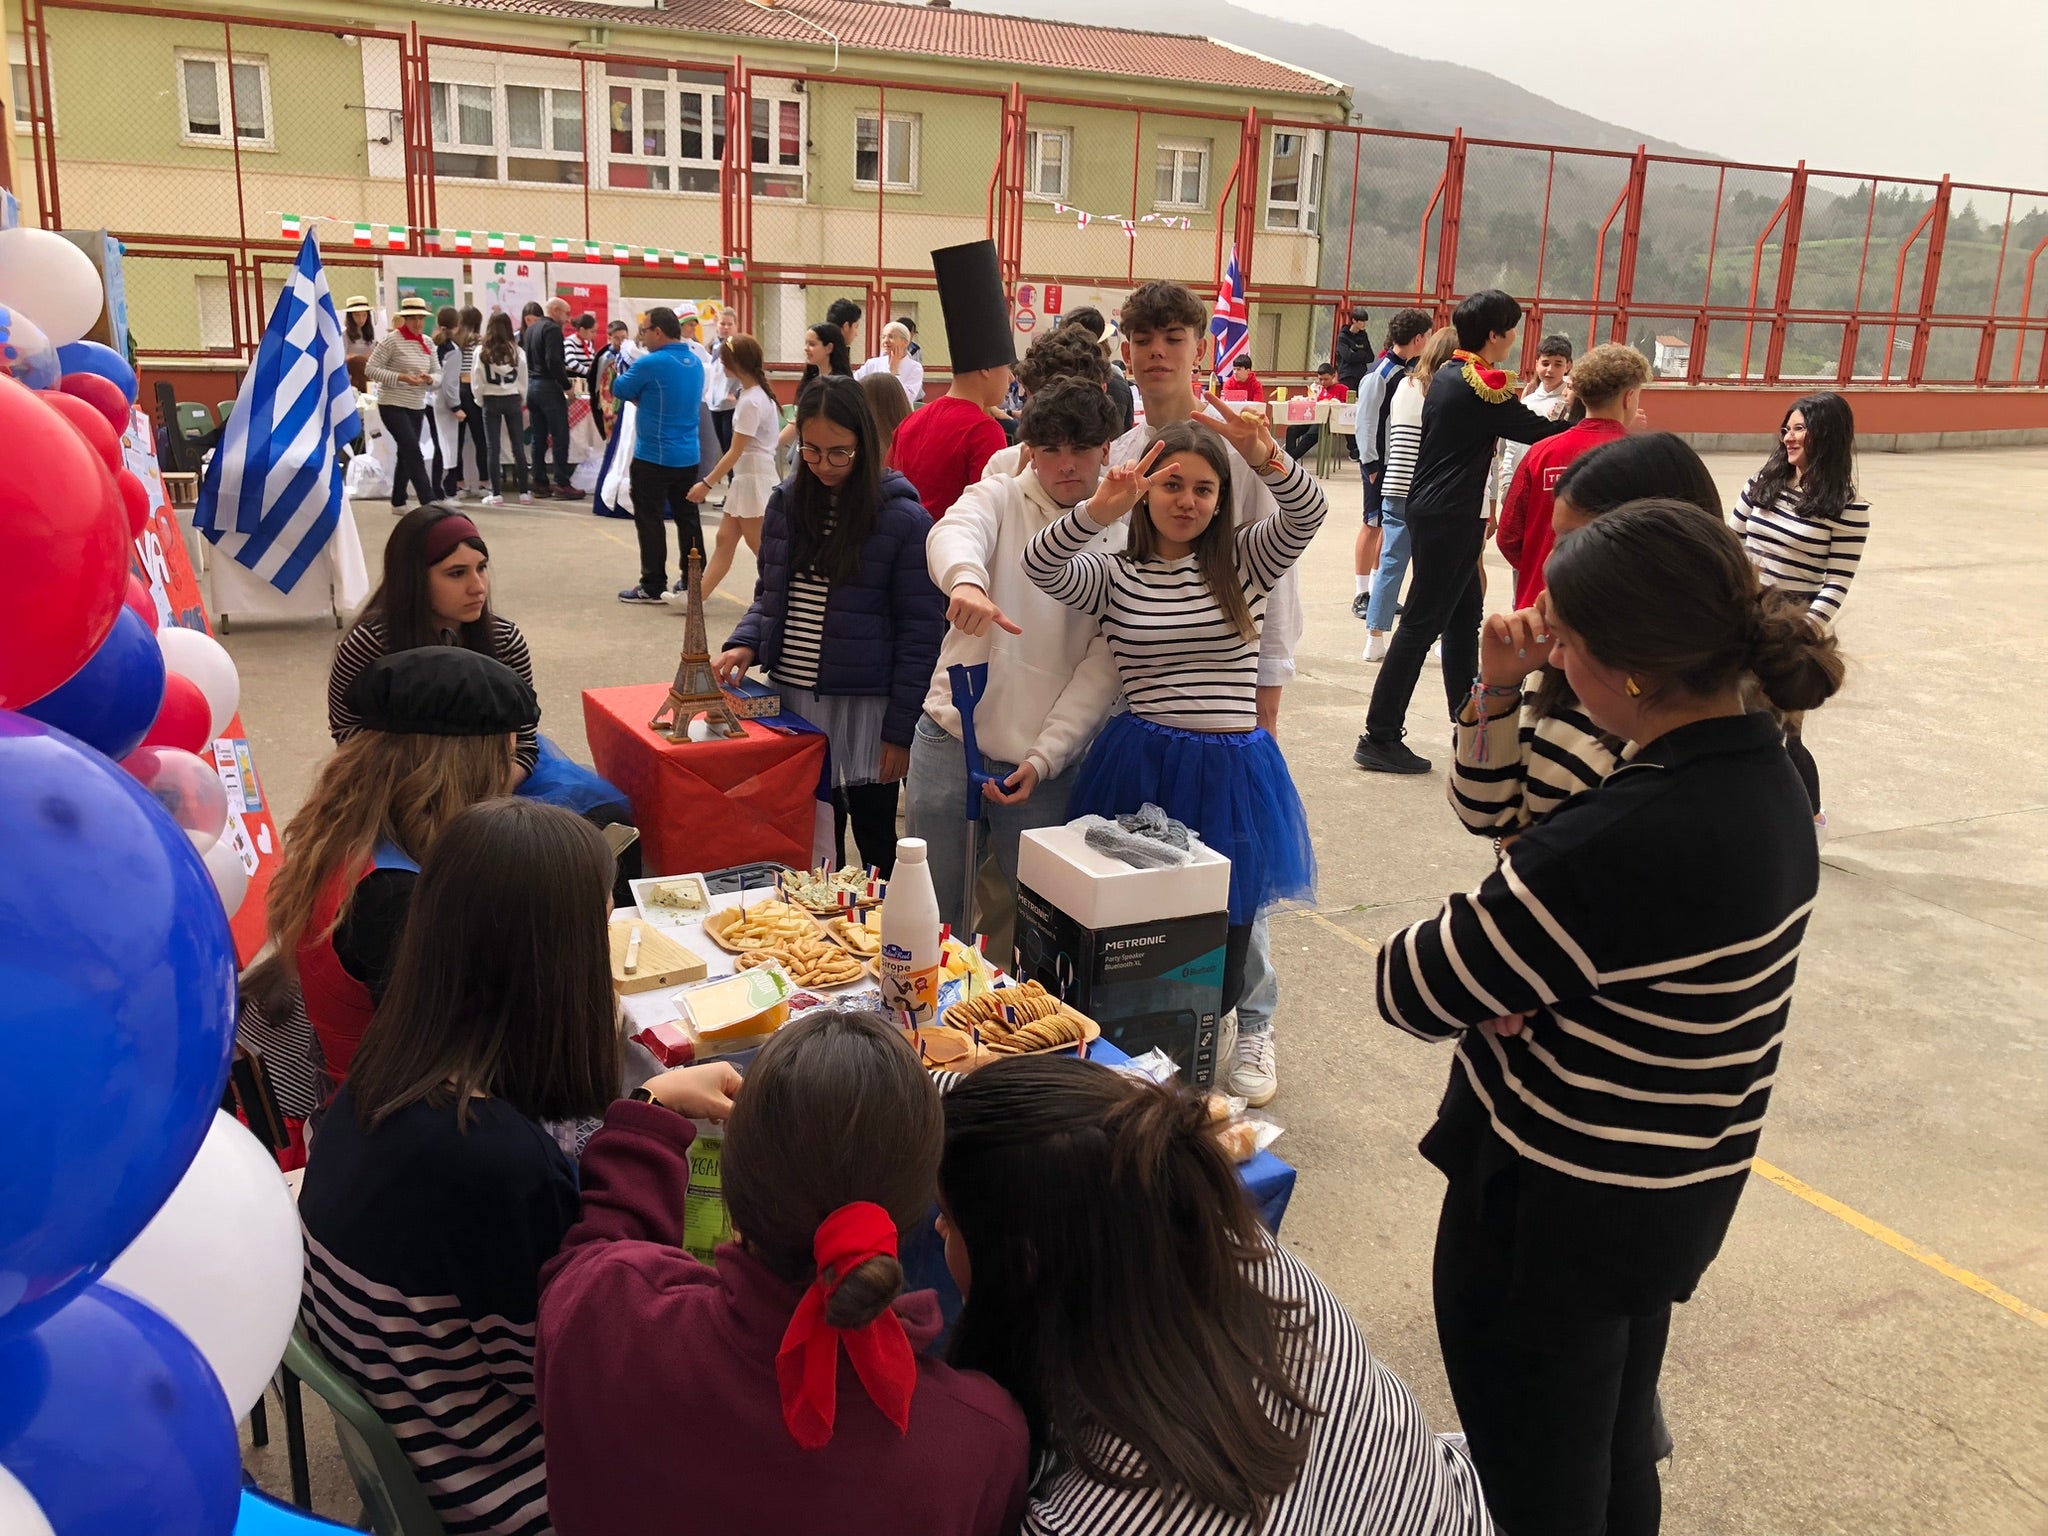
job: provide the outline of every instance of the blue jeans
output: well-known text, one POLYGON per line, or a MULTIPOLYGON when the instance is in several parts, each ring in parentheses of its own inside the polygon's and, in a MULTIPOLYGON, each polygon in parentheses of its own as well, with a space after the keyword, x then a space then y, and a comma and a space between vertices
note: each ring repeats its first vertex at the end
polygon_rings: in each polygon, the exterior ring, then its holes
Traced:
POLYGON ((1246 957, 1242 993, 1237 1006, 1237 1027, 1241 1035, 1267 1033, 1271 1031, 1279 994, 1277 975, 1271 960, 1269 927, 1266 919, 1262 916, 1253 923, 1246 957))
POLYGON ((1366 620, 1369 630, 1384 632, 1392 628, 1401 590, 1409 562, 1409 536, 1405 520, 1406 496, 1383 499, 1381 518, 1383 543, 1380 560, 1374 580, 1366 620))
MULTIPOLYGON (((909 833, 928 842, 927 858, 942 921, 957 923, 961 914, 968 824, 965 817, 967 779, 964 746, 928 716, 920 716, 915 732, 907 781, 906 821, 909 833)), ((1056 777, 1039 782, 1029 800, 1012 807, 984 800, 977 830, 976 865, 992 848, 999 871, 1015 888, 1022 831, 1064 824, 1075 771, 1072 767, 1056 777)), ((1018 766, 982 755, 982 770, 1007 777, 1018 766)))

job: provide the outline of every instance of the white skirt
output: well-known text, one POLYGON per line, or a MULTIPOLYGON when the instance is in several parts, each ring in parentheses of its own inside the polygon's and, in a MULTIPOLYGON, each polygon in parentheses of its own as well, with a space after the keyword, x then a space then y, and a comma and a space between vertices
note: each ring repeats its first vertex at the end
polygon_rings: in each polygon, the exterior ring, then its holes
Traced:
POLYGON ((729 518, 758 519, 764 516, 769 497, 778 483, 774 468, 772 456, 748 453, 743 455, 730 474, 723 509, 724 515, 729 518))
POLYGON ((785 712, 797 715, 826 734, 831 756, 830 770, 835 788, 872 783, 880 779, 881 729, 890 699, 883 695, 822 696, 810 690, 778 681, 776 685, 785 712))

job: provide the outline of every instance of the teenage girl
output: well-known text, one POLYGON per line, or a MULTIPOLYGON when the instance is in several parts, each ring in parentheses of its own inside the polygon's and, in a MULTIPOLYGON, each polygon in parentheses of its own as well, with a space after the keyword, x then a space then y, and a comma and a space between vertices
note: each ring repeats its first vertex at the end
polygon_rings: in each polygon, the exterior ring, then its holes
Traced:
POLYGON ((1113 816, 1156 803, 1232 861, 1223 1010, 1233 1009, 1243 988, 1244 959, 1254 918, 1280 900, 1313 899, 1316 866, 1304 808, 1276 742, 1257 722, 1255 696, 1260 635, 1268 594, 1306 550, 1328 507, 1314 478, 1278 450, 1263 410, 1227 410, 1212 391, 1210 417, 1194 417, 1156 431, 1142 460, 1110 470, 1095 495, 1037 534, 1025 552, 1026 571, 1037 586, 1068 606, 1097 617, 1119 671, 1130 712, 1111 717, 1079 771, 1069 813, 1113 816), (1232 504, 1230 447, 1272 489, 1276 514, 1238 527, 1217 511, 1232 504), (1119 555, 1085 551, 1089 541, 1129 514, 1129 546, 1119 555))
POLYGON ((737 402, 730 414, 730 441, 716 465, 687 492, 692 503, 704 503, 714 485, 730 472, 721 522, 711 557, 701 575, 701 594, 707 599, 730 570, 737 545, 743 538, 750 552, 758 554, 768 498, 776 486, 775 441, 779 426, 779 406, 767 383, 763 350, 755 337, 739 333, 722 344, 720 357, 728 380, 737 386, 737 402))

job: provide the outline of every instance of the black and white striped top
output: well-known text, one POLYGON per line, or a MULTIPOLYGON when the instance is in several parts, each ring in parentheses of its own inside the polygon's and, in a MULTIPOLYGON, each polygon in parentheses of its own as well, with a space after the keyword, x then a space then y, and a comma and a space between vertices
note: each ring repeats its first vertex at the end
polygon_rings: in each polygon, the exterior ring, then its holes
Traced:
POLYGON ((1578 1180, 1639 1190, 1669 1190, 1744 1173, 1753 1159, 1775 1072, 1801 943, 1819 879, 1810 807, 1771 717, 1753 714, 1700 721, 1671 730, 1522 835, 1483 884, 1389 940, 1378 959, 1378 1005, 1388 1021, 1421 1037, 1458 1039, 1458 1062, 1499 1137, 1524 1158, 1578 1180), (1508 1013, 1529 1015, 1522 1033, 1504 1039, 1475 1026, 1508 1013))
POLYGON ((1412 374, 1400 381, 1388 411, 1385 467, 1380 481, 1380 495, 1386 499, 1404 499, 1409 494, 1421 444, 1424 391, 1412 374))
POLYGON ((1527 706, 1479 724, 1456 724, 1453 762, 1448 782, 1448 799, 1462 823, 1475 835, 1497 837, 1520 832, 1549 815, 1575 794, 1601 784, 1622 759, 1599 728, 1572 703, 1536 717, 1527 706))
MULTIPOLYGON (((830 586, 829 577, 792 563, 782 644, 772 676, 778 684, 816 690, 830 586)), ((828 512, 819 540, 821 546, 829 539, 836 526, 836 505, 828 512)))
MULTIPOLYGON (((1160 725, 1193 731, 1240 732, 1254 730, 1260 642, 1243 637, 1226 618, 1190 556, 1141 562, 1124 553, 1083 552, 1103 528, 1089 519, 1086 501, 1040 531, 1026 548, 1025 569, 1033 583, 1066 606, 1098 617, 1133 713, 1160 725)), ((1299 464, 1291 464, 1283 471, 1261 477, 1274 493, 1276 514, 1235 528, 1233 558, 1256 627, 1263 625, 1268 593, 1306 550, 1328 506, 1320 486, 1299 464)))
MULTIPOLYGON (((1073 1466, 1056 1466, 1035 1485, 1022 1531, 1028 1536, 1274 1536, 1336 1536, 1341 1533, 1411 1536, 1480 1536, 1493 1530, 1475 1470, 1463 1454, 1434 1435, 1406 1385, 1373 1356, 1357 1323, 1308 1267, 1276 1244, 1256 1274, 1257 1283, 1276 1299, 1302 1303, 1309 1331, 1299 1340, 1300 1359, 1292 1363, 1295 1379, 1321 1415, 1311 1428, 1309 1458, 1295 1484, 1275 1502, 1263 1523, 1255 1526, 1202 1505, 1177 1504, 1156 1488, 1125 1489, 1093 1481, 1073 1466)), ((1136 1451, 1109 1443, 1109 1465, 1134 1471, 1140 1465, 1136 1451)))
POLYGON ((1763 582, 1809 600, 1811 615, 1825 627, 1834 625, 1866 545, 1869 523, 1869 503, 1853 496, 1838 514, 1819 518, 1802 511, 1798 492, 1782 490, 1770 507, 1760 508, 1750 500, 1754 482, 1737 498, 1731 520, 1763 582))
MULTIPOLYGON (((326 691, 330 733, 337 746, 363 730, 362 720, 347 705, 347 691, 355 679, 375 661, 389 652, 388 638, 382 622, 367 617, 353 626, 343 637, 336 650, 326 691)), ((507 617, 492 615, 493 656, 533 688, 534 682, 530 653, 519 627, 507 617)), ((514 757, 518 766, 530 773, 538 763, 537 725, 521 728, 514 757)))
POLYGON ((457 1130, 453 1107, 415 1103, 367 1133, 360 1130, 351 1089, 346 1084, 311 1141, 300 1206, 308 1253, 300 1321, 325 1355, 353 1381, 395 1436, 451 1536, 547 1536, 552 1529, 547 1510, 543 1442, 532 1379, 540 1268, 554 1254, 579 1211, 575 1172, 546 1130, 498 1099, 472 1100, 468 1130, 457 1130))

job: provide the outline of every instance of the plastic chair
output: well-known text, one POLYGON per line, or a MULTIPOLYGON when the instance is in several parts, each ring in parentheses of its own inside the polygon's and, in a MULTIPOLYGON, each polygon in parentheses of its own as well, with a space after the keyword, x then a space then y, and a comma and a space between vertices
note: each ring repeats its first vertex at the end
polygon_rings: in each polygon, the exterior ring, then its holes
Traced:
POLYGON ((177 405, 177 429, 185 438, 202 436, 213 431, 217 424, 212 414, 204 404, 179 401, 177 405))
MULTIPOLYGON (((444 1527, 392 1433, 354 1385, 325 1356, 301 1328, 294 1328, 283 1359, 280 1386, 289 1422, 298 1418, 298 1383, 302 1381, 332 1410, 340 1451, 364 1505, 359 1523, 384 1536, 444 1536, 444 1527)), ((301 1467, 294 1466, 294 1497, 303 1506, 309 1502, 302 1494, 301 1467)))
POLYGON ((235 400, 231 399, 218 402, 215 407, 220 424, 225 426, 236 404, 235 400))

